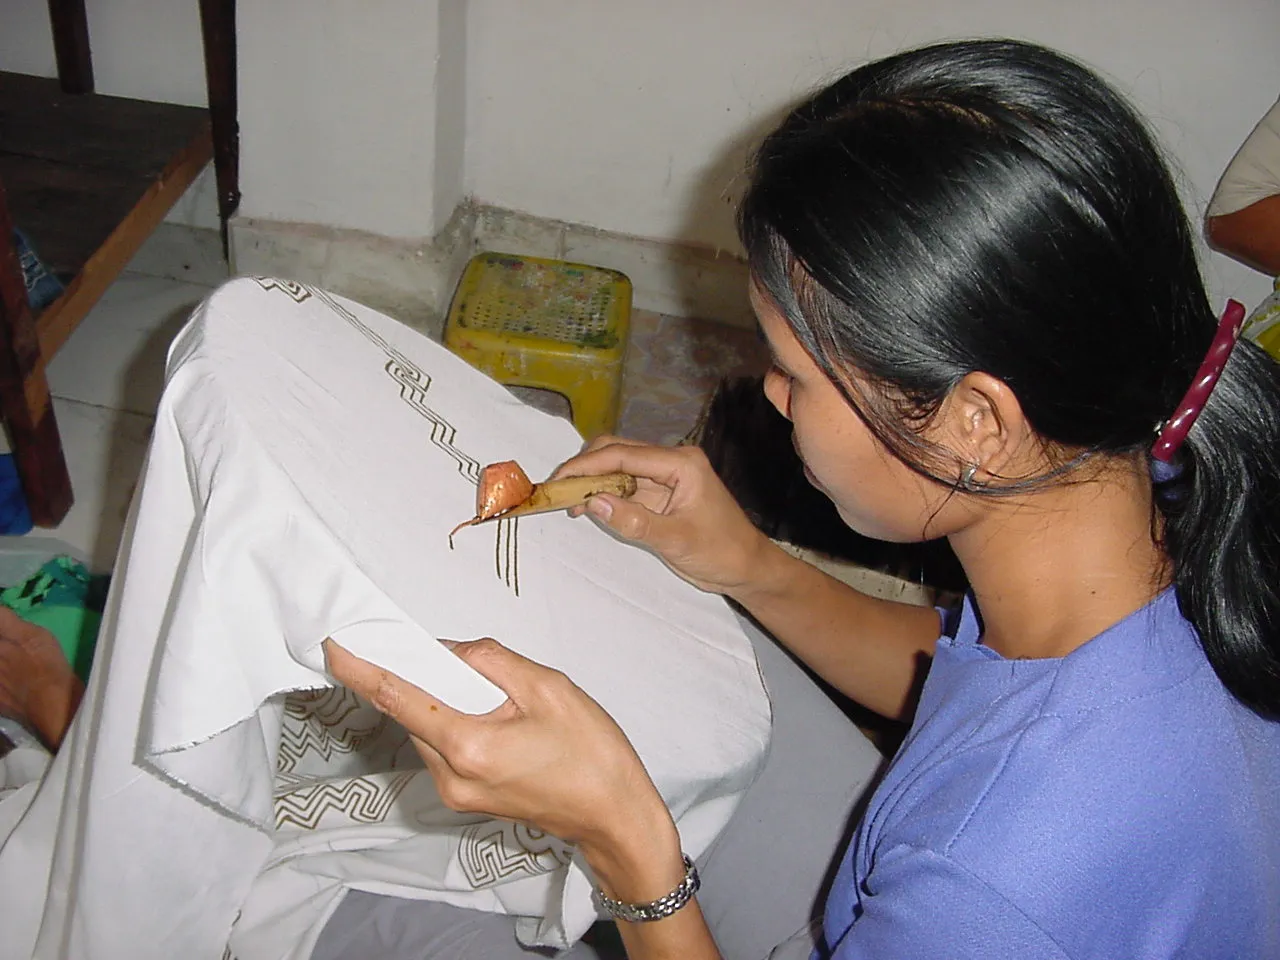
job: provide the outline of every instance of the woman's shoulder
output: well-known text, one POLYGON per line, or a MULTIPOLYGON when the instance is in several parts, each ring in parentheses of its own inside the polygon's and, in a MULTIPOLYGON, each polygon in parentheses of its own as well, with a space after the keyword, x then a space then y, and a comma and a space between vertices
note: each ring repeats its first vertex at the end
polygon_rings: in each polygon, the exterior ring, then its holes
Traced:
POLYGON ((1128 869, 1182 869, 1213 856, 1226 865, 1268 849, 1280 880, 1280 723, 1263 719, 1237 702, 1219 681, 1169 593, 1059 661, 965 661, 932 692, 931 714, 909 739, 889 774, 879 824, 898 839, 963 859, 972 870, 1015 878, 1028 859, 1042 858, 1044 870, 1083 863, 1105 875, 1122 863, 1128 869), (990 683, 976 698, 960 680, 990 683))
POLYGON ((1215 675, 1193 625, 1182 614, 1172 588, 1126 616, 1062 658, 1008 660, 981 644, 980 615, 969 600, 953 619, 954 631, 940 639, 923 699, 927 723, 939 725, 960 723, 968 705, 980 707, 982 725, 1015 734, 1032 722, 1055 720, 1059 728, 1106 729, 1115 724, 1126 725, 1125 714, 1147 711, 1221 711, 1233 699, 1215 675))
MULTIPOLYGON (((935 740, 927 756, 910 757, 910 740, 899 759, 906 764, 886 779, 885 802, 868 813, 874 863, 896 850, 942 857, 986 895, 1005 901, 1062 944, 1079 935, 1103 942, 1132 925, 1202 923, 1204 917, 1231 917, 1233 922, 1276 925, 1280 886, 1280 724, 1262 719, 1231 698, 1206 663, 1203 669, 1158 673, 1143 683, 1066 696, 1057 678, 1048 675, 996 702, 966 730, 935 740), (1025 702, 1006 710, 1026 692, 1025 702)), ((1231 930, 1199 930, 1206 944, 1231 930)))

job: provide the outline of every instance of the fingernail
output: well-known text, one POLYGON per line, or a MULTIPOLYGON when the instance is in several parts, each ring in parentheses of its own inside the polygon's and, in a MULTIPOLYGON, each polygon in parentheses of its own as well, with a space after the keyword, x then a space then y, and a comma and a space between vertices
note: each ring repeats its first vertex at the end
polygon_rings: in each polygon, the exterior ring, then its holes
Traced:
POLYGON ((602 521, 608 521, 611 517, 613 510, 612 504, 602 497, 597 496, 590 499, 587 504, 587 511, 602 521))
POLYGON ((450 649, 453 649, 460 645, 460 641, 452 640, 453 639, 438 638, 440 643, 450 649))

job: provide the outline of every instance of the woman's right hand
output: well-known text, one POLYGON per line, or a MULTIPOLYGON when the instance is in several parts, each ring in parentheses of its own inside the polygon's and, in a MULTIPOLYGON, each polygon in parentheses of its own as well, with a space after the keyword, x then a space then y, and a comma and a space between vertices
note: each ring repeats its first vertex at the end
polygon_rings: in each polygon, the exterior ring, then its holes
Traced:
POLYGON ((586 511, 623 538, 643 544, 657 553, 679 576, 706 591, 732 595, 760 574, 761 560, 774 545, 752 523, 713 470, 704 452, 696 446, 663 447, 649 445, 606 435, 595 440, 581 454, 566 462, 555 474, 555 478, 625 472, 637 477, 638 491, 627 499, 603 493, 569 512, 575 517, 586 511))

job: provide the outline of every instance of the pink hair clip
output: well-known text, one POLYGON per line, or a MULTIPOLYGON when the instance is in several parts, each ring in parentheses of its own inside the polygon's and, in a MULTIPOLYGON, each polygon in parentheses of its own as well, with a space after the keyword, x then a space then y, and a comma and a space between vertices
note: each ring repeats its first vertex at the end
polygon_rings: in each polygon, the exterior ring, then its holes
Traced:
POLYGON ((1170 418, 1164 422, 1151 451, 1152 458, 1165 464, 1169 463, 1183 443, 1219 378, 1239 337, 1245 315, 1245 307, 1239 302, 1230 298, 1208 351, 1189 388, 1170 418))

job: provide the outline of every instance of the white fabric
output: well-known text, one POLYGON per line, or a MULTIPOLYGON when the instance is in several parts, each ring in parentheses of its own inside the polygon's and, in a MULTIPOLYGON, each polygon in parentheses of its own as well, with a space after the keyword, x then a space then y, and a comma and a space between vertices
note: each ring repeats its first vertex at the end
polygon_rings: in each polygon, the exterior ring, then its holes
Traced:
POLYGON ((400 732, 342 692, 283 696, 327 686, 320 644, 326 635, 406 676, 461 709, 479 713, 503 697, 432 638, 490 635, 569 674, 614 716, 632 740, 677 819, 686 851, 695 856, 711 843, 763 762, 770 712, 749 642, 727 605, 680 582, 646 552, 618 543, 588 521, 550 515, 462 530, 450 551, 447 530, 472 512, 479 464, 515 457, 538 479, 581 445, 571 425, 523 405, 442 348, 375 312, 301 284, 245 279, 228 283, 203 304, 174 345, 147 466, 127 527, 89 689, 67 741, 38 789, 13 795, 27 804, 16 818, 5 800, 0 819, 18 823, 0 847, 0 958, 218 957, 226 943, 240 960, 308 957, 315 937, 347 888, 433 899, 522 916, 521 938, 556 946, 574 941, 595 918, 586 875, 561 845, 511 825, 472 822, 444 810, 400 732))
POLYGON ((51 756, 36 737, 15 721, 5 717, 0 717, 0 735, 8 740, 13 747, 0 758, 0 837, 5 836, 12 825, 9 819, 16 818, 21 802, 5 806, 4 802, 19 789, 32 794, 48 767, 51 756))
MULTIPOLYGON (((807 960, 821 936, 820 920, 830 876, 848 844, 855 819, 885 758, 797 662, 754 624, 744 620, 772 705, 772 735, 765 764, 716 842, 697 859, 702 882, 697 900, 723 958, 730 960, 807 960)), ((526 951, 517 943, 512 917, 451 907, 447 904, 350 891, 333 912, 309 960, 539 960, 546 953, 526 951)), ((580 942, 557 960, 601 960, 614 954, 580 942)))
POLYGON ((1280 193, 1280 100, 1262 118, 1238 150, 1222 175, 1208 206, 1206 215, 1210 217, 1227 215, 1243 209, 1263 199, 1280 193))

